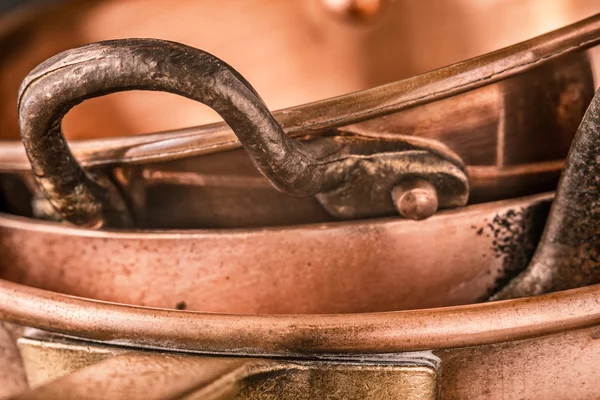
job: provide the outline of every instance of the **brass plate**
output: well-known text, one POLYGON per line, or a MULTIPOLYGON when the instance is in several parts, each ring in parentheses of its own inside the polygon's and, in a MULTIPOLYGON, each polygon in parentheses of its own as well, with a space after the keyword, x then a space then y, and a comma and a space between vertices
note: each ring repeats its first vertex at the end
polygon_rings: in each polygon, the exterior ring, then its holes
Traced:
POLYGON ((331 361, 327 360, 297 361, 235 357, 215 357, 132 350, 71 340, 45 333, 35 332, 29 337, 20 338, 18 342, 29 382, 34 390, 26 394, 26 398, 93 398, 164 399, 178 398, 226 399, 394 399, 429 400, 437 398, 437 375, 435 359, 427 353, 411 353, 395 355, 391 358, 374 358, 367 360, 331 361))

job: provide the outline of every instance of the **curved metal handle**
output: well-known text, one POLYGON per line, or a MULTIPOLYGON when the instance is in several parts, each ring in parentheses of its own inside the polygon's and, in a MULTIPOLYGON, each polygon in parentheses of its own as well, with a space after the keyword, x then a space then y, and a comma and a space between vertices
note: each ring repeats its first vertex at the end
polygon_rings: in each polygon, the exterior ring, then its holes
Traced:
POLYGON ((129 39, 97 43, 58 54, 40 65, 30 73, 21 86, 19 94, 19 110, 21 135, 34 172, 46 196, 65 219, 77 225, 96 225, 100 222, 118 226, 129 225, 122 217, 127 208, 114 187, 107 182, 97 182, 84 172, 70 152, 61 131, 61 120, 71 108, 85 100, 115 92, 131 90, 147 90, 171 92, 203 103, 215 110, 232 128, 260 171, 279 189, 292 194, 311 195, 319 191, 322 181, 311 154, 301 151, 299 144, 285 134, 249 83, 229 65, 206 52, 177 43, 151 39, 129 39))
MULTIPOLYGON (((392 149, 357 148, 351 144, 330 143, 324 146, 310 146, 288 137, 249 83, 231 67, 221 60, 203 51, 173 42, 149 39, 128 39, 102 42, 64 52, 44 62, 30 73, 21 86, 19 97, 19 116, 22 139, 34 173, 45 195, 64 219, 78 225, 95 226, 128 226, 132 224, 125 202, 116 187, 105 177, 90 177, 79 165, 69 150, 61 130, 61 120, 71 108, 87 99, 119 91, 146 90, 170 92, 201 102, 215 110, 233 130, 260 172, 278 189, 289 194, 304 196, 319 194, 319 199, 331 213, 342 218, 352 218, 382 215, 395 208, 390 194, 394 186, 405 178, 429 179, 439 197, 440 208, 465 205, 468 195, 468 181, 459 158, 441 145, 425 145, 416 140, 399 141, 402 146, 392 149)), ((436 210, 426 200, 409 202, 417 218, 436 210)))
POLYGON ((525 270, 490 299, 495 300, 538 295, 543 293, 574 288, 600 283, 600 89, 590 103, 573 141, 542 238, 529 265, 525 270))

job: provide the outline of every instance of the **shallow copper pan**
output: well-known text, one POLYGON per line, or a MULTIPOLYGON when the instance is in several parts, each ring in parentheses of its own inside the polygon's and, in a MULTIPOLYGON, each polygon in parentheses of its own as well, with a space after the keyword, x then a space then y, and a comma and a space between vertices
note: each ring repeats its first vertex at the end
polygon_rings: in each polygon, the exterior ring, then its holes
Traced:
MULTIPOLYGON (((484 298, 526 265, 541 232, 548 196, 541 196, 480 205, 463 210, 449 211, 422 223, 394 220, 375 220, 244 231, 98 232, 7 216, 1 219, 2 276, 21 283, 93 298, 169 308, 182 307, 212 311, 300 313, 377 311, 470 303, 484 298), (414 230, 427 233, 427 240, 415 239, 414 230), (80 271, 79 264, 89 264, 95 273, 80 271), (373 284, 357 292, 365 279, 373 284), (409 286, 404 283, 409 276, 414 283, 409 286), (179 267, 163 268, 168 263, 179 267)), ((405 110, 406 116, 451 115, 460 109, 468 113, 482 103, 492 111, 474 114, 474 125, 450 125, 449 132, 433 129, 464 158, 479 156, 479 146, 469 147, 472 140, 458 139, 466 134, 492 137, 495 142, 510 132, 519 144, 526 133, 535 139, 540 122, 549 120, 544 113, 536 122, 507 126, 506 114, 515 118, 524 111, 510 103, 532 92, 528 82, 535 81, 540 94, 525 98, 526 103, 539 108, 539 98, 553 98, 555 119, 543 133, 555 132, 559 137, 543 150, 533 145, 531 154, 522 153, 506 167, 505 158, 514 156, 501 146, 482 145, 494 155, 494 165, 483 166, 473 159, 469 171, 474 196, 486 199, 538 192, 552 185, 569 141, 594 87, 593 69, 587 49, 600 40, 598 16, 513 47, 421 76, 363 92, 279 112, 280 122, 296 132, 312 131, 315 123, 310 115, 320 109, 331 110, 331 115, 318 114, 320 128, 347 124, 362 119, 353 107, 363 107, 362 113, 374 118, 344 130, 380 136, 404 118, 402 113, 387 115, 391 111, 405 110), (384 94, 392 104, 372 104, 384 94), (557 97, 540 95, 549 88, 557 91, 557 97), (422 99, 419 93, 432 91, 434 95, 422 99)), ((260 183, 252 188, 253 176, 245 172, 229 197, 247 199, 252 189, 260 194, 251 202, 264 207, 262 213, 254 211, 248 202, 220 208, 218 200, 208 216, 195 214, 193 204, 201 204, 204 199, 185 186, 178 197, 192 204, 187 207, 167 207, 175 190, 154 189, 151 181, 174 168, 166 164, 138 167, 135 163, 170 160, 182 152, 203 153, 212 139, 232 136, 221 124, 187 131, 80 143, 73 146, 83 165, 114 165, 118 160, 119 175, 132 175, 130 168, 144 178, 151 201, 144 204, 147 226, 194 227, 204 218, 205 225, 229 227, 331 221, 311 198, 303 214, 297 204, 260 183)), ((176 171, 201 176, 228 166, 230 175, 217 179, 217 187, 249 168, 243 154, 230 152, 174 162, 176 171), (204 172, 195 163, 206 166, 204 172)), ((22 149, 12 144, 6 144, 5 171, 24 171, 22 149)), ((210 151, 228 149, 236 143, 218 142, 210 151)), ((29 199, 9 190, 5 198, 29 199)), ((218 192, 211 195, 222 202, 227 197, 218 192)))
MULTIPOLYGON (((596 285, 520 299, 422 310, 341 314, 255 314, 195 312, 133 306, 74 297, 0 280, 0 317, 6 321, 58 333, 61 337, 31 331, 18 343, 31 381, 39 386, 23 398, 80 397, 96 398, 100 388, 103 395, 169 399, 185 393, 208 399, 277 397, 282 398, 338 397, 343 398, 502 398, 517 396, 531 398, 597 398, 597 365, 600 288, 596 285), (168 385, 151 384, 157 377, 168 378, 168 385), (43 364, 54 369, 44 373, 43 364)), ((593 249, 598 243, 599 220, 594 217, 600 196, 597 174, 600 156, 600 90, 585 115, 573 144, 540 244, 527 270, 536 274, 550 272, 550 280, 567 278, 578 284, 589 278, 598 279, 597 262, 593 249)))
MULTIPOLYGON (((595 87, 596 62, 594 46, 598 40, 598 16, 510 48, 409 79, 372 89, 276 112, 277 118, 289 134, 318 141, 320 135, 334 128, 372 138, 400 134, 409 134, 442 141, 466 163, 471 183, 470 203, 475 203, 525 195, 551 190, 554 186, 572 136, 595 87)), ((282 225, 332 220, 313 199, 300 199, 282 195, 270 189, 264 180, 249 167, 250 163, 243 153, 228 150, 240 146, 224 123, 160 134, 72 143, 71 147, 82 165, 97 168, 118 165, 112 172, 119 177, 136 177, 122 182, 127 192, 136 187, 137 226, 147 228, 219 228, 282 225), (180 207, 164 207, 176 202, 180 207)), ((5 210, 25 216, 31 215, 29 204, 30 189, 18 179, 5 175, 20 172, 27 173, 29 165, 20 143, 1 143, 0 148, 5 210)), ((26 29, 41 29, 29 21, 26 29)))
MULTIPOLYGON (((252 398, 247 392, 257 385, 261 394, 284 398, 277 384, 297 370, 321 370, 336 365, 375 366, 393 374, 398 366, 429 370, 432 378, 425 398, 542 398, 597 398, 599 373, 597 365, 600 288, 593 286, 524 299, 473 305, 380 313, 373 312, 469 303, 481 299, 526 265, 540 233, 551 195, 544 194, 444 211, 423 222, 387 219, 248 230, 182 231, 93 231, 6 214, 0 215, 0 272, 5 280, 0 281, 0 319, 106 345, 107 361, 27 394, 25 399, 101 394, 91 378, 110 380, 122 395, 139 380, 148 391, 136 393, 143 398, 159 396, 148 380, 168 376, 173 387, 186 380, 185 395, 205 387, 186 373, 174 378, 166 372, 194 370, 212 371, 228 378, 218 389, 252 398), (138 352, 142 349, 227 355, 221 358, 138 352), (192 309, 203 312, 183 312, 164 308, 192 309), (239 371, 243 373, 230 375, 222 371, 239 371), (109 303, 89 298, 130 304, 109 303), (158 368, 158 373, 141 367, 158 368)), ((513 172, 536 178, 541 166, 560 169, 563 152, 552 146, 550 153, 522 158, 513 172)), ((117 154, 127 169, 127 155, 120 152, 127 138, 112 142, 103 159, 94 143, 83 145, 93 150, 88 160, 102 164, 117 154)), ((496 189, 504 171, 504 152, 490 170, 474 162, 481 181, 496 189)), ((20 344, 22 355, 39 344, 32 334, 20 344)), ((175 133, 167 147, 181 139, 197 145, 199 138, 175 133)), ((9 162, 12 168, 24 159, 17 148, 9 162)), ((142 149, 141 154, 159 159, 164 153, 142 149)), ((386 384, 390 381, 357 380, 362 384, 386 384)), ((85 351, 94 353, 94 346, 84 342, 85 351)), ((514 195, 526 193, 522 187, 514 195)))
POLYGON ((483 299, 526 266, 538 240, 547 214, 550 194, 477 205, 457 210, 448 210, 423 221, 390 219, 250 230, 160 231, 125 232, 89 230, 5 215, 0 215, 0 276, 19 283, 84 297, 141 305, 220 312, 267 313, 317 313, 383 311, 471 303, 483 299))

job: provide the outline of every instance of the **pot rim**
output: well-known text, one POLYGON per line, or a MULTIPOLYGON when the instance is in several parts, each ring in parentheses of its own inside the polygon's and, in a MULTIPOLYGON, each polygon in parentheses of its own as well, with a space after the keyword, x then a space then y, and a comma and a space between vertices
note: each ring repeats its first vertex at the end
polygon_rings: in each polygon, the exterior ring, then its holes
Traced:
MULTIPOLYGON (((382 116, 450 97, 503 80, 532 69, 564 55, 579 51, 583 51, 600 43, 600 13, 581 21, 505 48, 412 77, 372 88, 276 111, 272 113, 286 132, 292 136, 302 136, 308 133, 317 134, 330 128, 344 126, 382 116)), ((70 141, 69 145, 74 155, 84 167, 119 164, 124 165, 137 164, 141 162, 158 162, 240 148, 240 144, 233 132, 223 121, 202 126, 134 136, 70 141)), ((22 144, 16 141, 0 142, 0 153, 4 156, 0 162, 0 172, 26 172, 31 168, 22 144)))
POLYGON ((123 346, 201 353, 300 357, 390 353, 472 346, 524 339, 592 326, 600 323, 600 284, 528 298, 450 307, 380 313, 289 315, 250 315, 209 313, 143 307, 99 301, 70 296, 0 280, 0 316, 3 320, 81 339, 123 346))

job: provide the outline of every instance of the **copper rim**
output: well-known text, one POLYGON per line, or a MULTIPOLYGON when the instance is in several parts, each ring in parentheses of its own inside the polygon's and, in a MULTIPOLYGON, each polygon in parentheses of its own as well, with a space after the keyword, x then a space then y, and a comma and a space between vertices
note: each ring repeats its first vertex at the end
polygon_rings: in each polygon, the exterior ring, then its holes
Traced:
MULTIPOLYGON (((342 126, 389 114, 449 97, 497 82, 527 71, 564 55, 587 49, 600 43, 600 14, 579 22, 510 47, 414 77, 366 90, 273 112, 284 131, 292 136, 304 135, 308 132, 317 133, 333 127, 342 126)), ((74 141, 70 144, 73 153, 83 166, 114 164, 133 164, 141 162, 157 162, 239 148, 241 144, 224 122, 162 133, 110 139, 74 141)), ((0 162, 0 171, 29 171, 30 166, 21 143, 0 143, 3 158, 0 162)))
POLYGON ((263 355, 309 356, 332 354, 387 353, 480 345, 527 338, 600 324, 600 284, 531 298, 454 307, 382 313, 314 315, 243 315, 190 312, 132 306, 84 299, 28 287, 2 280, 0 284, 0 317, 4 320, 84 339, 118 345, 194 352, 263 355))

